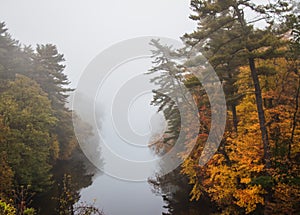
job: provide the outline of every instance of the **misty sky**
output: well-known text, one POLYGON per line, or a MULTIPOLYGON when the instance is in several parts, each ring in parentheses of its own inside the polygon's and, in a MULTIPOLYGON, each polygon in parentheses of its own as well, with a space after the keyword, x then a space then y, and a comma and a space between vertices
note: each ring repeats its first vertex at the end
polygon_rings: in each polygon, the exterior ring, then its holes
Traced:
POLYGON ((9 30, 13 37, 28 45, 51 43, 57 45, 59 51, 65 55, 67 68, 65 69, 74 88, 81 73, 92 59, 104 49, 115 43, 123 40, 140 36, 162 36, 177 39, 185 33, 193 30, 195 25, 188 17, 190 13, 189 4, 189 0, 182 0, 178 1, 170 0, 154 0, 150 1, 142 0, 116 0, 112 1, 96 0, 79 1, 63 0, 53 0, 49 1, 33 0, 20 1, 14 0, 5 1, 0 0, 0 20, 5 21, 9 30))

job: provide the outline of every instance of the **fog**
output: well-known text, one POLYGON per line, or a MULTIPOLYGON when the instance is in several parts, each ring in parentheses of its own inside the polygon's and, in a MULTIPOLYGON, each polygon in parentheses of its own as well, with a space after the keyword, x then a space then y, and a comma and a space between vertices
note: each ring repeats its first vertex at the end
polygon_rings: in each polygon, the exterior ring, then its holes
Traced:
POLYGON ((72 86, 75 87, 83 70, 94 57, 104 49, 115 43, 123 40, 140 36, 162 36, 177 39, 186 32, 191 32, 194 28, 195 24, 188 18, 190 13, 188 0, 177 1, 167 0, 162 1, 156 0, 151 1, 129 0, 104 1, 100 0, 75 1, 65 0, 42 1, 34 0, 22 1, 12 0, 8 1, 0 0, 1 4, 0 10, 1 16, 1 20, 6 22, 10 32, 14 37, 27 45, 50 43, 57 45, 59 51, 65 55, 66 63, 67 67, 66 72, 69 77, 72 86))
MULTIPOLYGON (((188 18, 190 13, 188 0, 176 1, 170 0, 158 1, 125 0, 109 1, 98 0, 78 1, 63 0, 43 1, 34 0, 22 1, 13 0, 7 1, 1 0, 1 21, 5 22, 12 36, 26 45, 31 45, 51 43, 56 45, 60 53, 64 54, 66 67, 65 72, 68 76, 72 88, 76 88, 82 73, 93 58, 103 50, 120 41, 141 36, 157 36, 173 38, 178 40, 185 32, 191 32, 196 25, 188 18)), ((126 214, 134 215, 143 214, 161 214, 163 203, 162 198, 153 194, 149 185, 145 182, 136 183, 122 181, 102 174, 95 176, 93 185, 81 192, 81 201, 91 202, 96 198, 96 206, 103 208, 104 212, 111 215, 126 214)), ((131 128, 138 133, 147 134, 142 144, 144 147, 141 153, 135 152, 131 153, 133 159, 150 159, 154 156, 147 147, 147 143, 152 133, 157 133, 160 129, 161 117, 155 115, 156 109, 150 106, 151 94, 147 94, 139 98, 131 107, 129 116, 133 116, 132 111, 136 113, 130 120, 131 128)), ((97 102, 98 121, 106 139, 118 153, 126 153, 127 149, 121 147, 119 137, 111 133, 113 129, 108 126, 109 121, 106 116, 108 112, 106 103, 111 94, 107 93, 96 98, 97 102)), ((112 81, 110 87, 115 88, 119 85, 118 81, 112 81)), ((150 66, 141 61, 140 66, 144 70, 150 66)), ((93 99, 89 95, 85 95, 87 99, 93 99)))

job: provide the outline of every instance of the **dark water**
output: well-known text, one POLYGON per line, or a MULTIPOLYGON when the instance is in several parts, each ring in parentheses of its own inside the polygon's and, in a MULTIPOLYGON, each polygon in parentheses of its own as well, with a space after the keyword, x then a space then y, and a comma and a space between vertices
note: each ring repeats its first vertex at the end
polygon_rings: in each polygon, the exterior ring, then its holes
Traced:
POLYGON ((179 169, 176 169, 171 173, 160 178, 153 177, 149 182, 128 182, 119 180, 106 175, 96 175, 92 184, 88 187, 81 190, 81 201, 94 202, 97 207, 102 209, 108 215, 160 215, 164 214, 173 215, 208 215, 216 212, 214 205, 210 203, 208 199, 202 198, 198 201, 190 201, 190 192, 192 187, 188 183, 187 178, 179 174, 179 169), (154 184, 159 184, 159 186, 154 186, 154 184))
POLYGON ((58 202, 56 199, 59 195, 61 188, 59 184, 62 180, 64 174, 68 174, 72 176, 72 181, 74 188, 81 196, 79 202, 94 203, 94 206, 104 211, 106 215, 159 215, 163 214, 176 215, 207 215, 216 212, 214 206, 207 199, 203 198, 199 201, 190 201, 189 193, 191 188, 186 178, 179 174, 179 168, 169 174, 159 178, 153 177, 147 182, 133 182, 123 181, 104 174, 98 171, 91 166, 84 157, 58 162, 53 171, 54 177, 57 182, 50 191, 42 195, 35 196, 34 201, 34 207, 39 209, 38 214, 49 215, 53 215, 57 214, 56 208, 58 207, 58 202))
POLYGON ((65 173, 66 174, 71 176, 71 180, 72 186, 74 193, 79 195, 79 191, 83 188, 90 186, 92 183, 92 178, 96 170, 94 166, 92 166, 82 153, 83 152, 79 151, 74 153, 74 157, 67 161, 58 161, 54 167, 52 171, 53 177, 53 184, 48 191, 41 194, 36 194, 33 198, 33 202, 32 206, 37 209, 38 214, 45 215, 53 215, 57 214, 58 203, 57 199, 59 198, 62 188, 62 184, 65 173))

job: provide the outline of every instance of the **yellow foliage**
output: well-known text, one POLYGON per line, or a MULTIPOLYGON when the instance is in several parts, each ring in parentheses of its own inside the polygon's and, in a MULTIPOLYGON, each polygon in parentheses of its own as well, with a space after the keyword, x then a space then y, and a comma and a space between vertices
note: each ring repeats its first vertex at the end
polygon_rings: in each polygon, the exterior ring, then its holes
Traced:
POLYGON ((299 179, 299 165, 293 163, 287 156, 288 144, 291 143, 291 160, 300 155, 300 130, 299 125, 294 128, 293 141, 291 140, 292 134, 292 127, 294 123, 294 118, 296 115, 296 121, 300 116, 300 111, 296 112, 295 96, 298 88, 300 76, 290 69, 287 60, 283 59, 256 61, 257 68, 263 69, 268 67, 273 74, 261 74, 259 77, 261 85, 266 121, 269 137, 271 152, 271 159, 274 164, 267 172, 267 176, 265 176, 266 171, 263 161, 263 156, 264 150, 261 135, 253 86, 248 67, 241 67, 239 77, 236 83, 238 88, 238 93, 244 95, 236 109, 239 120, 238 125, 238 133, 231 133, 227 130, 223 140, 222 153, 216 154, 213 157, 204 167, 197 166, 197 162, 202 150, 201 143, 195 148, 191 156, 186 159, 183 164, 181 173, 188 176, 190 184, 194 185, 191 194, 191 200, 198 200, 204 190, 219 207, 222 211, 221 214, 248 214, 253 212, 257 209, 258 205, 266 205, 265 207, 270 209, 270 214, 290 214, 289 210, 300 211, 300 207, 295 205, 300 205, 300 195, 299 186, 282 183, 281 180, 295 177, 299 179), (270 183, 274 190, 273 203, 268 202, 264 202, 264 195, 266 194, 265 185, 262 183, 270 183), (263 181, 254 182, 258 178, 263 181), (288 169, 285 173, 282 169, 288 169))
POLYGON ((11 205, 0 199, 0 214, 3 215, 15 215, 16 213, 16 209, 11 205))
POLYGON ((253 186, 249 186, 245 189, 237 189, 234 194, 234 196, 237 200, 236 199, 235 203, 242 208, 245 208, 246 215, 252 212, 256 209, 258 203, 259 204, 264 204, 264 200, 262 196, 265 192, 260 185, 255 185, 253 186))
POLYGON ((249 184, 251 182, 251 178, 247 177, 246 178, 242 178, 240 182, 245 184, 249 184))
POLYGON ((50 149, 50 155, 53 160, 57 160, 59 157, 60 148, 59 143, 57 139, 58 138, 53 138, 55 139, 51 142, 50 149))

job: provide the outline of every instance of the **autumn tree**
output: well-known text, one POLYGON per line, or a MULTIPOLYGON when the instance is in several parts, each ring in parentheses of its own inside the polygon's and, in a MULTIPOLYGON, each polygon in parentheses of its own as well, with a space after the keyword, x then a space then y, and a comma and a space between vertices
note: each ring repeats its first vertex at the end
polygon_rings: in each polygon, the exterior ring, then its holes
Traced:
POLYGON ((9 82, 7 90, 1 94, 0 99, 1 99, 0 112, 3 119, 2 122, 6 128, 5 130, 1 130, 2 136, 0 147, 1 147, 1 151, 7 153, 7 161, 14 172, 14 176, 18 184, 31 185, 35 191, 41 191, 51 184, 50 175, 49 155, 52 142, 51 143, 50 131, 57 121, 53 114, 49 100, 46 95, 37 84, 37 83, 24 76, 18 75, 15 81, 9 82))
POLYGON ((8 200, 10 196, 12 188, 13 188, 13 179, 14 173, 12 169, 9 165, 7 161, 7 156, 6 152, 2 152, 1 154, 0 161, 0 179, 1 183, 0 188, 0 199, 4 200, 8 200))
MULTIPOLYGON (((198 200, 204 195, 208 194, 213 202, 217 204, 220 213, 229 214, 262 213, 287 213, 288 209, 297 212, 298 196, 297 192, 298 170, 297 152, 298 144, 298 131, 297 120, 299 116, 299 80, 298 71, 299 59, 297 38, 299 25, 297 15, 288 14, 291 8, 291 2, 279 1, 261 4, 250 1, 204 1, 196 0, 191 2, 193 13, 190 17, 198 23, 197 29, 192 33, 185 35, 183 39, 186 44, 184 56, 177 56, 176 65, 174 72, 192 93, 199 109, 199 117, 203 111, 205 117, 197 139, 198 144, 194 147, 190 156, 186 157, 182 166, 181 173, 187 175, 193 187, 191 191, 191 200, 198 200), (198 162, 209 130, 209 111, 205 113, 208 106, 203 88, 197 79, 189 75, 189 70, 204 70, 200 67, 194 66, 195 62, 185 56, 199 51, 209 60, 223 84, 227 99, 227 103, 233 118, 233 129, 227 128, 217 153, 207 165, 200 166, 198 162), (284 197, 289 199, 290 204, 284 208, 280 203, 284 204, 284 197), (247 17, 246 12, 253 11, 255 18, 247 17), (257 22, 264 21, 264 27, 258 29, 257 22), (179 59, 186 57, 186 62, 178 65, 179 59), (291 31, 294 39, 290 40, 289 35, 291 31), (284 21, 283 25, 278 24, 278 20, 284 21), (287 192, 283 192, 283 187, 287 188, 287 192), (178 68, 185 68, 184 73, 178 68)), ((160 97, 160 104, 168 102, 168 98, 160 97)), ((157 83, 164 83, 162 78, 157 77, 157 83)), ((171 60, 176 55, 176 51, 169 55, 171 60)), ((189 148, 189 141, 184 144, 189 148)))
MULTIPOLYGON (((270 161, 268 133, 267 129, 265 125, 266 124, 260 85, 258 77, 258 73, 255 62, 256 59, 262 59, 278 57, 283 54, 280 49, 284 44, 277 35, 272 32, 272 25, 274 21, 273 17, 289 10, 289 4, 283 1, 279 1, 275 3, 270 3, 265 5, 261 4, 256 4, 251 1, 237 1, 233 0, 223 1, 206 1, 196 0, 191 2, 191 6, 195 14, 190 17, 198 22, 198 29, 193 33, 185 35, 190 44, 194 46, 198 43, 204 41, 206 42, 207 49, 213 48, 212 50, 213 54, 211 59, 213 62, 217 59, 223 66, 233 64, 234 67, 230 69, 233 73, 237 68, 236 60, 242 63, 245 62, 249 65, 255 90, 257 109, 261 132, 262 140, 264 147, 264 159, 267 169, 270 165, 270 161), (248 20, 245 16, 245 10, 246 8, 256 13, 258 18, 248 20), (268 25, 263 29, 257 29, 252 25, 261 20, 265 20, 268 25), (215 42, 214 38, 221 38, 223 43, 215 48, 215 42)), ((225 70, 221 68, 224 72, 225 70)))

